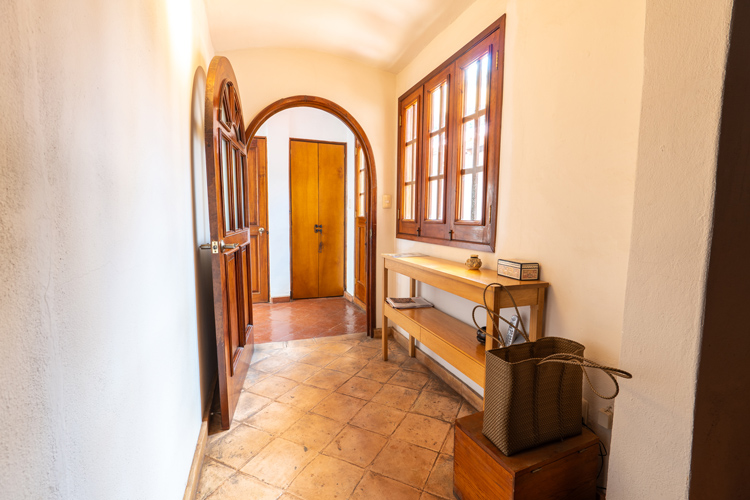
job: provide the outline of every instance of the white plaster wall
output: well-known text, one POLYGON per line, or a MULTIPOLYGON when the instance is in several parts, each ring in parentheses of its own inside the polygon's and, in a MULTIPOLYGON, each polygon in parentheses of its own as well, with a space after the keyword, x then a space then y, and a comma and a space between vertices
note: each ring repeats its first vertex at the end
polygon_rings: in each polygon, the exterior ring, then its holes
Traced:
POLYGON ((194 75, 198 66, 207 67, 212 51, 202 2, 156 1, 120 2, 11 0, 0 3, 0 65, 5 69, 0 85, 0 242, 0 319, 0 428, 0 497, 12 499, 177 499, 183 495, 201 421, 201 394, 196 310, 195 243, 191 157, 191 106, 194 75))
POLYGON ((256 135, 267 137, 267 147, 269 218, 269 256, 270 290, 271 297, 280 297, 289 296, 291 288, 290 271, 290 139, 303 139, 346 143, 347 202, 340 210, 346 210, 346 289, 349 293, 353 292, 354 259, 353 254, 353 206, 349 202, 353 193, 354 147, 354 136, 347 126, 336 117, 326 112, 312 108, 292 108, 276 114, 267 120, 261 127, 256 135))
POLYGON ((707 265, 711 236, 720 114, 732 0, 648 1, 645 29, 645 67, 632 238, 625 304, 621 365, 634 373, 634 380, 624 383, 616 408, 612 442, 608 499, 667 499, 688 498, 696 382, 703 319, 707 265))
MULTIPOLYGON (((424 49, 397 77, 397 96, 402 94, 503 14, 507 14, 503 108, 496 253, 479 252, 486 268, 494 269, 498 258, 521 258, 540 262, 542 279, 550 281, 547 298, 546 335, 568 337, 585 344, 587 355, 603 363, 618 365, 630 237, 642 83, 645 0, 623 2, 594 0, 557 1, 479 0, 424 49)), ((471 324, 470 312, 475 304, 423 285, 421 293, 446 312, 471 324)), ((473 251, 396 239, 398 252, 417 252, 463 262, 473 251)), ((591 414, 610 404, 597 399, 586 387, 585 396, 591 403, 591 414)), ((408 281, 402 278, 391 292, 400 295, 408 293, 408 281)), ((596 429, 606 443, 610 433, 602 428, 596 429)), ((607 380, 597 376, 594 380, 604 386, 607 380)))
MULTIPOLYGON (((232 51, 223 53, 232 63, 239 82, 246 124, 266 106, 282 98, 298 95, 313 95, 331 100, 346 109, 359 123, 369 139, 373 149, 378 193, 377 214, 377 240, 376 255, 394 251, 395 211, 391 209, 383 209, 380 202, 382 195, 394 193, 395 185, 396 134, 397 122, 397 95, 395 91, 396 76, 391 73, 339 57, 311 51, 267 48, 232 51)), ((376 298, 382 293, 382 275, 383 261, 378 257, 376 279, 378 292, 376 298)), ((379 326, 383 307, 377 300, 377 321, 379 326)))

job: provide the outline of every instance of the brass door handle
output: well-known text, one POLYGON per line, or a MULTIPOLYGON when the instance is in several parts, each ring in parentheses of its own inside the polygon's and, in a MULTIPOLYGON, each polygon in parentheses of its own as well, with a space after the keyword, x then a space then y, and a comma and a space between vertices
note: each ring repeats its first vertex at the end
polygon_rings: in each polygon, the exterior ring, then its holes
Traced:
POLYGON ((222 241, 221 247, 222 245, 222 250, 232 250, 237 248, 241 245, 237 244, 224 244, 222 241))

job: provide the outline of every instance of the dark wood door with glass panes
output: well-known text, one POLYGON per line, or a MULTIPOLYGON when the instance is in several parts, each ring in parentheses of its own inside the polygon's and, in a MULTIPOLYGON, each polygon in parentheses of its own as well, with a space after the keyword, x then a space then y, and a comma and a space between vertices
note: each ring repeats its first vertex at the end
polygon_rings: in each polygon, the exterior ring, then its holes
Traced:
POLYGON ((344 290, 345 210, 345 182, 346 144, 308 141, 295 139, 290 141, 291 269, 291 299, 343 296, 344 290))
POLYGON ((355 221, 354 225, 355 231, 354 272, 354 300, 361 308, 366 308, 366 301, 367 297, 366 288, 366 269, 367 233, 366 200, 368 192, 365 158, 364 152, 358 140, 355 146, 355 221))
POLYGON ((209 246, 212 254, 212 273, 217 352, 218 382, 222 429, 229 429, 253 351, 253 321, 251 281, 252 265, 249 228, 248 206, 257 203, 248 189, 247 152, 241 103, 235 76, 229 61, 223 57, 213 57, 207 74, 205 120, 206 160, 211 242, 209 246))

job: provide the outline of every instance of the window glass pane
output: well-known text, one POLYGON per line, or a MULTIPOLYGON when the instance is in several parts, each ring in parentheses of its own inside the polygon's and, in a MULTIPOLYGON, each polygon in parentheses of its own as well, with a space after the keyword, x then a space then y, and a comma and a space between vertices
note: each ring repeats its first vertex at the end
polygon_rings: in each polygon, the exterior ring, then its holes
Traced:
POLYGON ((487 103, 487 96, 489 76, 490 60, 490 53, 486 53, 481 59, 481 71, 480 94, 480 101, 479 110, 485 110, 487 103))
POLYGON ((486 115, 481 115, 478 120, 479 124, 478 129, 477 145, 476 162, 476 166, 484 166, 484 156, 486 140, 486 115))
POLYGON ((406 109, 405 130, 405 141, 408 142, 414 139, 413 132, 413 126, 415 105, 411 105, 406 109))
POLYGON ((238 179, 237 193, 238 199, 238 227, 245 227, 245 181, 244 160, 239 151, 235 151, 238 161, 237 167, 239 172, 238 179))
POLYGON ((413 155, 415 148, 415 144, 406 145, 404 157, 405 162, 404 169, 404 182, 410 182, 414 180, 414 160, 413 155))
POLYGON ((443 84, 442 99, 442 105, 441 124, 441 128, 444 128, 446 125, 447 107, 448 85, 447 81, 443 84))
POLYGON ((479 61, 475 61, 464 70, 464 93, 465 99, 463 116, 467 116, 472 114, 476 111, 477 97, 477 85, 479 65, 479 61))
POLYGON ((484 202, 483 198, 484 190, 483 182, 484 180, 483 171, 481 171, 476 174, 476 181, 473 186, 473 191, 475 200, 474 203, 474 211, 472 215, 472 220, 477 221, 481 221, 483 214, 484 202))
POLYGON ((472 203, 473 199, 472 192, 472 174, 463 174, 461 177, 461 210, 460 219, 466 221, 471 219, 472 203))
POLYGON ((429 172, 429 176, 433 176, 437 175, 441 172, 442 168, 440 155, 441 137, 442 134, 435 135, 430 138, 430 151, 429 172))
POLYGON ((229 184, 228 176, 229 176, 227 160, 228 148, 227 142, 222 136, 220 153, 221 161, 222 194, 223 202, 223 217, 225 225, 225 232, 230 232, 230 222, 229 217, 230 213, 229 206, 230 201, 229 184))
POLYGON ((474 167, 474 156, 475 134, 475 120, 470 120, 464 124, 463 130, 462 151, 463 160, 462 169, 469 169, 474 167))
POLYGON ((404 214, 403 220, 414 220, 414 184, 404 186, 404 208, 403 206, 404 214))
POLYGON ((430 128, 430 132, 433 132, 439 129, 441 124, 441 105, 442 101, 441 92, 442 87, 438 86, 430 95, 431 113, 430 128))
POLYGON ((438 189, 438 180, 431 180, 428 184, 428 213, 427 218, 430 220, 435 220, 439 218, 438 213, 438 200, 439 196, 438 189))
POLYGON ((483 210, 483 172, 475 173, 468 173, 461 175, 461 205, 460 220, 465 221, 481 221, 483 210))
POLYGON ((238 212, 236 191, 238 182, 236 164, 236 155, 233 148, 230 144, 228 147, 229 162, 230 164, 229 168, 235 192, 231 194, 231 206, 233 213, 231 222, 232 226, 232 230, 236 230, 238 227, 238 222, 237 220, 238 212))
POLYGON ((222 104, 220 110, 220 120, 225 124, 229 125, 229 117, 228 98, 225 91, 222 100, 222 104))
POLYGON ((365 195, 363 194, 359 194, 358 197, 358 202, 357 215, 361 217, 364 216, 365 212, 365 195))
POLYGON ((409 108, 412 110, 411 133, 410 135, 411 139, 409 140, 416 140, 417 136, 418 114, 417 103, 416 102, 409 108))

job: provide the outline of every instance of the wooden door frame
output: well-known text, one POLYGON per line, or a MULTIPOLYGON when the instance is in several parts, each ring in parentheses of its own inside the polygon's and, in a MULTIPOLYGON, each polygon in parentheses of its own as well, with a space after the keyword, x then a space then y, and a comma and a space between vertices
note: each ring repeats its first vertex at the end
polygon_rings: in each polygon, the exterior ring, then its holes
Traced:
POLYGON ((366 231, 369 235, 368 248, 366 254, 367 263, 366 284, 368 293, 366 305, 367 325, 368 336, 372 336, 375 328, 376 266, 377 232, 377 184, 375 163, 371 144, 366 134, 356 119, 341 106, 327 99, 314 96, 298 95, 279 100, 269 105, 259 112, 251 121, 246 130, 245 138, 252 138, 266 120, 277 113, 284 110, 297 107, 310 107, 325 111, 335 116, 345 123, 360 142, 365 153, 366 169, 369 191, 366 204, 366 216, 367 220, 366 231))
POLYGON ((294 271, 293 273, 294 262, 292 257, 293 237, 292 224, 293 226, 292 201, 292 150, 291 145, 292 141, 319 144, 329 144, 344 147, 344 196, 343 203, 344 219, 343 232, 344 236, 343 259, 343 289, 346 293, 347 273, 347 248, 346 233, 348 220, 346 211, 347 189, 347 148, 348 144, 344 142, 297 138, 289 137, 289 202, 290 206, 289 215, 289 231, 290 253, 290 299, 294 301, 293 288, 294 271))

